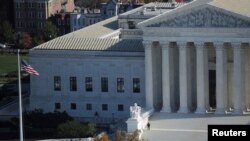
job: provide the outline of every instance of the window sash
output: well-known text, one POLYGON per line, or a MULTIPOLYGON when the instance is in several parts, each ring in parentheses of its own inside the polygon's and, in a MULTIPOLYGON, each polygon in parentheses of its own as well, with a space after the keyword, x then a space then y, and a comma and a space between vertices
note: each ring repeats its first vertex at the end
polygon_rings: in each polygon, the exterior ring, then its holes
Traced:
POLYGON ((61 91, 61 77, 59 76, 54 76, 54 90, 57 91, 61 91))
POLYGON ((101 80, 101 88, 102 92, 108 92, 108 78, 106 77, 102 77, 101 80))
POLYGON ((124 106, 122 104, 118 104, 118 111, 124 111, 124 106))
POLYGON ((117 92, 124 92, 124 78, 117 78, 117 92))
POLYGON ((91 111, 92 109, 92 104, 86 104, 86 110, 91 111))
POLYGON ((102 111, 108 111, 108 105, 106 104, 102 104, 102 111))
POLYGON ((138 78, 133 78, 133 92, 136 93, 140 93, 140 79, 138 78))
POLYGON ((93 84, 92 77, 85 77, 85 91, 89 92, 93 91, 93 84))
POLYGON ((77 81, 76 77, 70 77, 70 91, 77 91, 77 81))

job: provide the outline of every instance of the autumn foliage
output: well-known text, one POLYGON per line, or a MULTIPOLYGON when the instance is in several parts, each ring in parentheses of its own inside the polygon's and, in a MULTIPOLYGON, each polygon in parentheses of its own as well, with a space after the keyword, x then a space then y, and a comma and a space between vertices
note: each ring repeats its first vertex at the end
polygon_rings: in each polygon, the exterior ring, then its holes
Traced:
POLYGON ((19 43, 23 48, 27 49, 31 48, 32 44, 32 40, 31 36, 27 33, 23 32, 25 33, 22 33, 20 38, 19 43))

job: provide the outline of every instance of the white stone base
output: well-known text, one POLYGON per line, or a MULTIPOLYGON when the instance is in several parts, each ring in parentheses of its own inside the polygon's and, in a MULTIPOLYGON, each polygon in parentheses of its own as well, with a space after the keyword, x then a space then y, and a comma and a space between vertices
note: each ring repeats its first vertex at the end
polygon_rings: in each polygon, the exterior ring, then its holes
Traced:
POLYGON ((243 114, 243 110, 241 109, 234 109, 232 113, 232 114, 237 115, 242 115, 243 114))
POLYGON ((189 113, 188 107, 180 107, 178 111, 178 113, 189 113))
POLYGON ((225 114, 225 109, 223 108, 216 108, 215 114, 225 114))
POLYGON ((162 108, 161 112, 170 113, 172 112, 170 107, 165 107, 167 108, 162 108))
POLYGON ((208 111, 204 108, 197 108, 195 112, 197 114, 203 114, 208 113, 205 111, 208 111))
POLYGON ((138 129, 138 125, 139 121, 138 123, 137 119, 134 119, 130 118, 126 121, 127 125, 127 131, 129 132, 133 132, 137 130, 138 129))

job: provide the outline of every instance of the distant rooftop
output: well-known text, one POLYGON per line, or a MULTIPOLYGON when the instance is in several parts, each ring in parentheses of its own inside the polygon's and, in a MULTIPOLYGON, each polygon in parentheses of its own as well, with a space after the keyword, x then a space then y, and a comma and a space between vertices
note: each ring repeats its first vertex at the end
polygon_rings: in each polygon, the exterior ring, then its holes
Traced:
POLYGON ((147 19, 163 13, 171 10, 184 4, 186 3, 174 3, 170 2, 166 3, 160 2, 152 2, 145 5, 135 9, 127 12, 120 15, 119 14, 119 18, 127 18, 129 16, 131 18, 135 17, 136 18, 147 19), (141 17, 138 17, 139 16, 141 17))
POLYGON ((76 31, 70 33, 60 37, 61 38, 99 38, 105 35, 110 34, 116 30, 118 30, 118 17, 116 16, 114 17, 113 17, 103 21, 97 23, 86 27, 76 31))

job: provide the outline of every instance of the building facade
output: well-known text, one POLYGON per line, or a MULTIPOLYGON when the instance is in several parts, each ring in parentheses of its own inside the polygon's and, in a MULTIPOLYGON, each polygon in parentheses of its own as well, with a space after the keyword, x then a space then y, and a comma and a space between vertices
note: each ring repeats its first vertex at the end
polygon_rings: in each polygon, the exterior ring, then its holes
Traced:
POLYGON ((14 28, 14 11, 13 13, 14 9, 14 5, 13 1, 7 0, 3 0, 1 1, 0 10, 0 20, 1 22, 6 21, 8 21, 13 28, 14 28))
POLYGON ((62 11, 67 12, 72 12, 74 9, 74 1, 72 0, 14 0, 15 21, 15 31, 18 32, 27 32, 33 35, 37 34, 41 34, 42 30, 43 30, 45 21, 54 14, 62 11))
POLYGON ((55 14, 49 18, 50 20, 51 21, 52 21, 57 28, 60 36, 71 32, 70 27, 71 23, 70 25, 70 14, 72 13, 66 12, 62 12, 64 13, 59 13, 55 14))
POLYGON ((129 107, 136 103, 146 109, 152 109, 156 112, 200 113, 229 114, 249 114, 250 102, 250 93, 249 89, 250 79, 249 73, 250 67, 249 49, 250 35, 250 8, 246 5, 250 4, 248 0, 243 0, 239 3, 233 0, 198 0, 182 4, 170 3, 151 3, 112 18, 61 37, 36 47, 30 51, 32 64, 40 71, 41 77, 31 77, 31 109, 42 108, 47 111, 60 110, 65 110, 75 117, 94 117, 96 112, 101 117, 108 117, 125 118, 129 116, 129 107), (102 92, 106 86, 108 93, 102 92), (134 24, 132 29, 130 23, 134 24))
POLYGON ((75 31, 87 26, 94 24, 103 20, 103 18, 102 17, 99 9, 78 9, 77 11, 77 8, 74 12, 70 13, 70 28, 71 32, 75 31))

